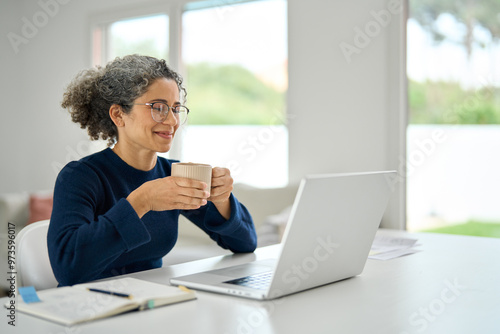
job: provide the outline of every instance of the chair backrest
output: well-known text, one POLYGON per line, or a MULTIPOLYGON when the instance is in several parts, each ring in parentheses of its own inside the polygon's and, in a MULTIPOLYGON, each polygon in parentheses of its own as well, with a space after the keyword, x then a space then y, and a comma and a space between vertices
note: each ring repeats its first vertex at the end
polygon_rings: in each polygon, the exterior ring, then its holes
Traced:
POLYGON ((22 229, 17 237, 17 264, 16 268, 17 272, 17 286, 34 286, 36 290, 40 290, 57 287, 58 283, 56 280, 52 270, 48 254, 47 239, 49 220, 44 220, 27 225, 22 229))

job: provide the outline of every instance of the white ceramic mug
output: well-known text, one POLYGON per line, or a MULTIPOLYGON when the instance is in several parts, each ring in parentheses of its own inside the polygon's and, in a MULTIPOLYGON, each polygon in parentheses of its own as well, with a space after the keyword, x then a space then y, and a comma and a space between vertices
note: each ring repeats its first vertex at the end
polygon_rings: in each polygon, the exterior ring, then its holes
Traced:
POLYGON ((181 177, 193 179, 198 180, 204 182, 208 185, 208 191, 210 191, 212 174, 212 166, 207 164, 191 163, 172 163, 172 170, 171 175, 177 177, 181 177))

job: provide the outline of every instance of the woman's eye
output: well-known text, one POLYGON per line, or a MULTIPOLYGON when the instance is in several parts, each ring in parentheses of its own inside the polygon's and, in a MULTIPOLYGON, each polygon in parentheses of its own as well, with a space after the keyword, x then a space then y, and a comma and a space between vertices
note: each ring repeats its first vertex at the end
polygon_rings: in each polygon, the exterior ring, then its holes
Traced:
POLYGON ((164 108, 164 106, 160 103, 154 103, 152 106, 152 107, 155 111, 162 112, 164 108))

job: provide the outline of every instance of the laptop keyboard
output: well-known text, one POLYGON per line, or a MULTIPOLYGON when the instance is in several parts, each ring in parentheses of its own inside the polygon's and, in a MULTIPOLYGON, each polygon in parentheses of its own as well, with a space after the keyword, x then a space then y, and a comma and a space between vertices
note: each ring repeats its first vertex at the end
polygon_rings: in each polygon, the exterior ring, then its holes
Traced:
POLYGON ((268 288, 271 282, 272 275, 272 271, 261 273, 251 275, 236 279, 223 282, 236 285, 248 287, 256 289, 263 290, 268 288))

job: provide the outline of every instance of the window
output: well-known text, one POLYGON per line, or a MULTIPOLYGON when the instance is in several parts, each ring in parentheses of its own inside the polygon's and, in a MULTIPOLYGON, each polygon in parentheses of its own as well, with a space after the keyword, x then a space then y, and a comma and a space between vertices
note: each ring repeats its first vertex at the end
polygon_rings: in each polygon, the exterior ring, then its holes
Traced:
POLYGON ((146 15, 148 16, 126 18, 113 21, 106 24, 98 24, 93 30, 93 44, 92 57, 94 65, 103 65, 117 57, 135 53, 157 57, 157 58, 168 59, 169 41, 169 20, 167 15, 163 14, 146 15))
POLYGON ((426 0, 411 0, 408 24, 408 67, 410 114, 410 124, 408 128, 407 172, 408 206, 408 229, 415 230, 442 228, 437 231, 463 231, 467 234, 473 229, 486 226, 488 230, 500 222, 500 210, 498 204, 500 157, 500 105, 499 101, 500 69, 500 23, 498 16, 500 5, 498 1, 479 0, 465 3, 452 1, 426 0))
POLYGON ((168 59, 168 43, 169 39, 168 32, 168 15, 154 15, 145 17, 128 19, 115 22, 109 26, 109 59, 112 59, 134 53, 139 53, 163 59, 168 59))
POLYGON ((181 152, 183 160, 202 160, 218 166, 230 167, 234 180, 262 187, 277 187, 286 185, 288 181, 288 138, 285 102, 287 86, 287 39, 286 2, 282 0, 267 0, 220 6, 207 6, 207 2, 192 3, 187 5, 182 17, 182 57, 188 93, 188 103, 191 113, 181 152))
POLYGON ((286 123, 287 59, 287 0, 268 0, 250 1, 226 0, 216 1, 183 2, 181 8, 167 5, 161 10, 141 9, 141 15, 102 16, 94 18, 92 34, 92 57, 94 65, 104 64, 116 57, 134 53, 146 54, 164 59, 184 77, 187 90, 187 105, 191 111, 187 124, 178 131, 173 148, 166 156, 184 161, 200 162, 229 168, 236 183, 245 183, 258 187, 279 187, 288 184, 288 134, 286 123), (169 25, 173 27, 173 31, 169 31, 169 25), (176 24, 169 23, 170 18, 176 24))

